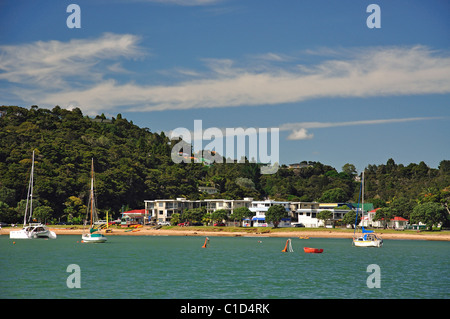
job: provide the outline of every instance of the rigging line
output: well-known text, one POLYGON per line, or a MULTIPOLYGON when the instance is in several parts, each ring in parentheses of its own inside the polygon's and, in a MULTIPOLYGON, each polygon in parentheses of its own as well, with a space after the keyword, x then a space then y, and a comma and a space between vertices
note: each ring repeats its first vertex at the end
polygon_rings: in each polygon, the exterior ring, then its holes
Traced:
POLYGON ((362 184, 363 180, 362 182, 361 180, 360 189, 358 200, 358 203, 356 211, 355 225, 354 228, 354 237, 355 235, 357 223, 358 213, 359 206, 362 190, 362 184))

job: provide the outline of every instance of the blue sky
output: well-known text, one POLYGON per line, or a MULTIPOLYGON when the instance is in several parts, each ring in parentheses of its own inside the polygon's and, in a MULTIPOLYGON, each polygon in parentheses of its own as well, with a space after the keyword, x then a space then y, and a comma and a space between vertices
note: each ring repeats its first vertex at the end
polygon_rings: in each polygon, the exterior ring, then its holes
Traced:
POLYGON ((87 115, 102 114, 113 117, 119 113, 136 124, 156 132, 169 132, 182 126, 192 131, 195 120, 202 120, 203 128, 280 128, 279 157, 283 165, 305 160, 322 162, 340 170, 345 163, 353 163, 359 171, 370 164, 383 164, 390 158, 401 164, 425 162, 435 168, 441 160, 450 158, 450 4, 447 0, 415 1, 336 1, 332 0, 302 1, 248 0, 26 1, 0 1, 0 103, 6 105, 79 108, 87 115), (368 29, 366 7, 374 2, 381 8, 381 28, 368 29), (81 28, 68 28, 66 7, 72 3, 78 4, 81 9, 81 28))

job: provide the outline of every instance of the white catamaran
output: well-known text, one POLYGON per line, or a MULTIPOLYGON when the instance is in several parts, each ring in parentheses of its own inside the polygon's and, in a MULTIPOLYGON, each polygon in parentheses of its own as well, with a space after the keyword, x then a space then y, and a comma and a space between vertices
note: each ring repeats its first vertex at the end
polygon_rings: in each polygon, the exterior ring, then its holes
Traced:
POLYGON ((87 212, 87 218, 90 216, 90 226, 88 230, 86 228, 87 221, 86 219, 84 223, 85 227, 83 231, 82 238, 82 242, 89 243, 103 243, 107 241, 107 237, 101 233, 98 225, 96 229, 94 226, 98 220, 98 217, 96 209, 96 205, 94 195, 94 166, 92 158, 91 181, 91 185, 89 201, 87 212))
POLYGON ((40 223, 31 223, 32 219, 33 207, 33 196, 34 174, 34 151, 33 151, 31 172, 30 177, 27 196, 26 206, 25 210, 23 228, 18 231, 10 231, 10 239, 30 239, 45 238, 56 239, 56 234, 52 231, 45 225, 40 223))
MULTIPOLYGON (((378 235, 372 230, 366 230, 362 225, 362 232, 361 236, 356 237, 356 230, 358 217, 359 203, 358 204, 357 211, 355 221, 355 229, 353 239, 353 245, 357 247, 382 247, 383 242, 382 238, 378 235)), ((362 215, 363 218, 364 210, 364 171, 362 177, 361 191, 362 197, 362 211, 361 209, 362 215)))

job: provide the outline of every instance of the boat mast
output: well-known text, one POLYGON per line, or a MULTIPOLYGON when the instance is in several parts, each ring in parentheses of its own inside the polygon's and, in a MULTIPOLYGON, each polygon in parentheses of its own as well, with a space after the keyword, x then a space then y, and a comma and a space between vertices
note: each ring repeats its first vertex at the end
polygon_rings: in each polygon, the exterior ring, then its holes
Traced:
POLYGON ((91 197, 91 214, 90 225, 92 229, 93 221, 93 199, 94 195, 93 184, 93 164, 93 159, 92 157, 91 174, 91 194, 90 199, 91 197))
POLYGON ((28 205, 30 200, 30 214, 29 218, 31 218, 32 210, 32 203, 33 185, 34 166, 34 149, 33 151, 32 160, 32 164, 30 178, 28 190, 27 197, 26 207, 24 217, 24 228, 26 224, 26 220, 28 209, 28 205))
POLYGON ((364 175, 364 171, 363 169, 362 176, 362 204, 361 219, 363 222, 364 214, 364 189, 365 191, 364 187, 365 183, 364 185, 365 180, 364 175))
MULTIPOLYGON (((355 238, 355 235, 357 226, 357 222, 359 206, 361 197, 361 195, 363 187, 363 183, 361 183, 360 188, 360 190, 358 200, 358 204, 356 209, 356 213, 354 229, 354 233, 353 237, 355 238)), ((362 176, 364 179, 364 173, 363 171, 363 176, 362 176)))

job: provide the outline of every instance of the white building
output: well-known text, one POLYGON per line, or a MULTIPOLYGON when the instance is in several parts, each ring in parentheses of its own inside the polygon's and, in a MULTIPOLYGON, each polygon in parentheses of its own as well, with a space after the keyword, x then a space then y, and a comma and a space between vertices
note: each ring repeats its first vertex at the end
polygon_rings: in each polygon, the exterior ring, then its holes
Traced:
POLYGON ((317 227, 332 227, 335 221, 342 219, 346 213, 351 210, 345 209, 339 209, 340 204, 336 203, 329 203, 307 202, 291 202, 291 209, 294 215, 297 215, 297 223, 301 223, 306 227, 316 228, 317 227), (332 211, 333 216, 328 225, 324 225, 324 221, 317 218, 318 213, 325 210, 332 211))
MULTIPOLYGON (((290 202, 285 202, 269 200, 263 201, 252 201, 251 206, 249 210, 255 213, 254 217, 250 219, 246 219, 243 226, 264 227, 273 227, 273 223, 267 223, 265 219, 265 215, 270 207, 276 205, 280 205, 284 207, 289 214, 290 210, 290 202)), ((280 221, 278 227, 291 227, 290 217, 284 218, 280 221)))
POLYGON ((241 207, 250 207, 253 200, 253 198, 245 198, 241 200, 216 199, 205 199, 202 201, 206 203, 206 208, 208 213, 210 213, 220 209, 224 209, 229 211, 229 215, 233 213, 234 209, 241 207))
POLYGON ((146 216, 147 214, 149 220, 153 220, 159 222, 170 222, 171 218, 174 213, 182 214, 187 209, 206 207, 206 212, 211 213, 217 210, 222 209, 229 211, 228 215, 232 214, 234 209, 241 207, 250 207, 253 200, 253 198, 245 198, 241 200, 214 199, 196 200, 188 200, 184 198, 179 198, 175 199, 166 199, 144 200, 146 216))
POLYGON ((188 200, 184 198, 179 198, 175 199, 166 199, 144 200, 146 216, 147 215, 149 220, 153 220, 159 222, 170 222, 171 218, 174 213, 182 214, 183 211, 187 209, 199 208, 206 204, 201 201, 194 201, 188 200))
POLYGON ((368 212, 363 218, 365 219, 361 221, 360 225, 364 226, 382 228, 387 227, 385 228, 401 230, 405 229, 408 225, 409 220, 406 219, 402 217, 396 216, 392 217, 394 218, 386 222, 384 219, 375 221, 374 218, 376 211, 381 208, 377 208, 368 212))
MULTIPOLYGON (((290 227, 294 224, 302 224, 306 227, 333 227, 335 222, 342 219, 349 209, 341 209, 342 203, 295 202, 267 200, 263 201, 253 201, 253 198, 245 198, 241 200, 217 199, 193 200, 188 200, 184 198, 179 198, 175 199, 166 199, 144 200, 146 220, 152 220, 158 222, 170 222, 173 214, 176 213, 182 214, 184 210, 189 209, 204 207, 209 214, 220 209, 228 210, 230 216, 237 207, 248 207, 255 215, 254 217, 245 219, 243 225, 249 227, 273 227, 273 223, 267 223, 265 219, 265 215, 269 208, 274 205, 280 205, 284 207, 288 213, 289 218, 284 218, 278 226, 281 227, 290 227), (325 226, 323 221, 317 218, 317 214, 327 209, 333 213, 332 219, 325 226)), ((371 210, 368 215, 365 211, 361 225, 366 226, 372 226, 371 216, 370 213, 375 213, 371 210)), ((232 225, 234 221, 229 221, 228 224, 232 225)), ((240 222, 236 221, 236 227, 240 222)), ((401 227, 400 225, 395 227, 401 227)))

